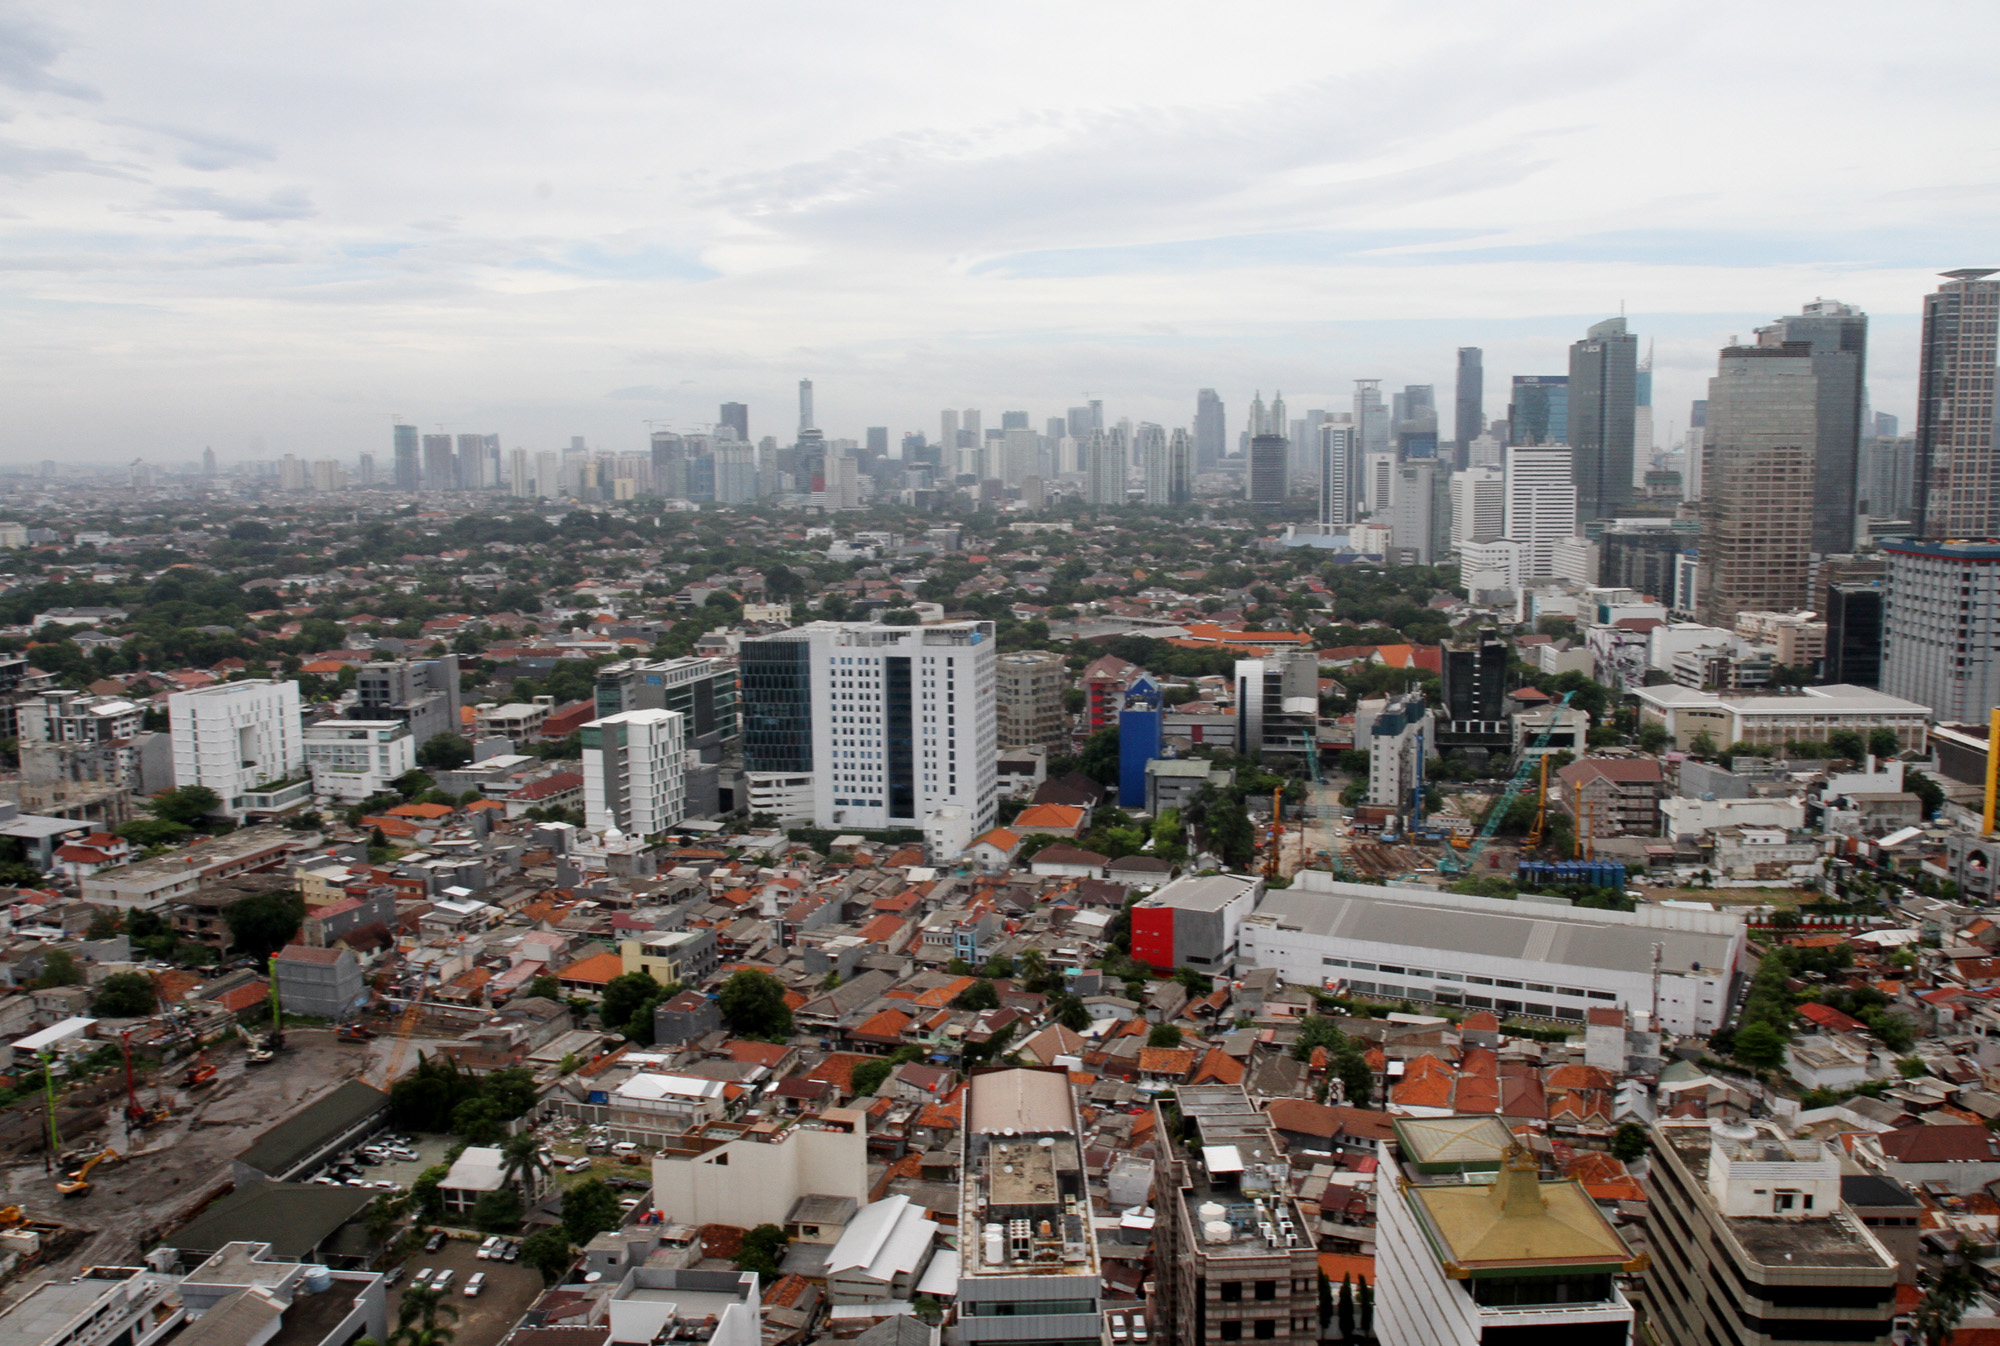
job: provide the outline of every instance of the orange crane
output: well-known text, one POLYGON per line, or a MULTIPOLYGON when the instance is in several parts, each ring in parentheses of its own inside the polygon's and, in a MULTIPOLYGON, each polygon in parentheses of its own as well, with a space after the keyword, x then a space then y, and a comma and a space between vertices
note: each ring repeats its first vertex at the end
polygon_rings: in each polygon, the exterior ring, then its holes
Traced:
POLYGON ((1280 876, 1280 844, 1283 833, 1281 808, 1282 794, 1282 786, 1273 791, 1272 810, 1272 820, 1264 871, 1266 879, 1274 879, 1280 876))
POLYGON ((384 1076, 384 1085, 393 1084, 410 1043, 411 1037, 422 1014, 422 1004, 425 988, 420 988, 416 996, 406 1008, 397 1023, 394 1043, 384 1076))
POLYGON ((1531 849, 1540 845, 1544 834, 1547 809, 1548 754, 1543 754, 1540 758, 1536 816, 1526 839, 1525 849, 1531 849))
POLYGON ((128 1101, 125 1112, 129 1129, 141 1129, 168 1120, 171 1111, 163 1100, 149 1107, 141 1103, 137 1094, 129 1041, 131 1030, 127 1029, 121 1036, 128 1101))

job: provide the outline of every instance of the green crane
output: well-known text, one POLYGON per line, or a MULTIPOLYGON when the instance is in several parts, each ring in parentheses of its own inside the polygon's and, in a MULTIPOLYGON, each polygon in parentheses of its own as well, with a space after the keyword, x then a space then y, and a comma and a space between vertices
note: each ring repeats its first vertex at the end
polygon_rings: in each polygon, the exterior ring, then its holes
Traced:
POLYGON ((1439 859, 1437 868, 1442 873, 1473 872, 1479 858, 1497 830, 1513 801, 1525 787, 1537 764, 1537 757, 1548 745, 1561 719, 1560 712, 1566 708, 1575 692, 1565 693, 1550 714, 1549 722, 1535 739, 1532 752, 1523 752, 1514 774, 1489 812, 1487 820, 1475 842, 1462 856, 1449 849, 1439 859))

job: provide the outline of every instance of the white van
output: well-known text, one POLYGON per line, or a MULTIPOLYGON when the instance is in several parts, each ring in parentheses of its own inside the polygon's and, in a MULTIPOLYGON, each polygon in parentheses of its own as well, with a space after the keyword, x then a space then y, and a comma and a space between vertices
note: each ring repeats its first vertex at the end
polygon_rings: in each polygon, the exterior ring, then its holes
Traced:
POLYGON ((430 1283, 430 1288, 434 1291, 440 1293, 446 1292, 455 1276, 455 1268, 442 1268, 430 1283))
POLYGON ((482 1271, 473 1274, 469 1279, 462 1292, 465 1298, 476 1298, 483 1291, 486 1281, 486 1274, 482 1271))
POLYGON ((477 1250, 475 1256, 480 1260, 491 1260, 496 1250, 502 1242, 500 1235, 493 1235, 484 1240, 477 1250))

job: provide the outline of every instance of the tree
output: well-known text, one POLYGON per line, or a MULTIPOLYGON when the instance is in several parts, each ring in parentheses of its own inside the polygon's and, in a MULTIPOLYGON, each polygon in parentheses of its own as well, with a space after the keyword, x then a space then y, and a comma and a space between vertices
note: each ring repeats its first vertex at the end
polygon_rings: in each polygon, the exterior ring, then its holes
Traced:
POLYGON ((420 1220, 434 1222, 441 1216, 443 1209, 443 1195, 439 1189, 442 1179, 449 1174, 449 1165, 440 1164, 424 1169, 412 1183, 410 1194, 413 1209, 420 1220))
POLYGON ((1850 729, 1837 729, 1828 733, 1826 739, 1827 746, 1838 756, 1856 762, 1862 761, 1867 752, 1866 742, 1858 732, 1850 729))
POLYGON ((886 1058, 874 1058, 855 1064, 850 1073, 850 1082, 855 1095, 874 1095, 893 1071, 892 1063, 886 1058))
POLYGON ((1909 1020, 1901 1014, 1877 1008, 1866 1010, 1860 1016, 1868 1026, 1869 1030, 1891 1050, 1899 1052, 1906 1051, 1914 1044, 1915 1032, 1909 1020))
POLYGON ((599 1233, 617 1229, 622 1222, 618 1194, 601 1179, 591 1178, 570 1188, 563 1196, 561 1207, 562 1227, 572 1244, 586 1244, 599 1233))
POLYGON ((736 1263, 739 1269, 754 1272, 767 1281, 779 1274, 781 1257, 791 1238, 781 1226, 767 1223, 757 1226, 744 1235, 736 1263))
POLYGON ((448 1324, 456 1321, 459 1315, 457 1308, 445 1300, 444 1293, 433 1288, 413 1286, 405 1290, 398 1308, 398 1326, 391 1335, 392 1346, 448 1346, 455 1335, 455 1329, 448 1324))
POLYGON ((972 1011, 996 1010, 1000 1005, 998 994, 991 981, 980 978, 958 995, 952 1003, 955 1008, 972 1011))
POLYGON ((1705 729, 1695 735, 1688 745, 1688 753, 1698 759, 1707 760, 1716 756, 1717 750, 1713 735, 1705 729))
POLYGON ((92 1002, 92 1013, 98 1017, 114 1019, 143 1017, 154 1012, 156 1000, 153 982, 143 974, 131 972, 109 974, 99 985, 92 1002))
POLYGON ((457 1104, 450 1114, 450 1125, 452 1132, 469 1145, 487 1146, 498 1142, 505 1133, 500 1107, 490 1099, 483 1097, 471 1097, 457 1104))
POLYGON ((562 1279, 574 1262, 574 1252, 567 1230, 559 1226, 552 1226, 538 1230, 523 1240, 520 1259, 540 1272, 546 1285, 553 1285, 562 1279))
POLYGON ((510 1188, 503 1188, 482 1193, 475 1201, 472 1212, 472 1220, 477 1227, 493 1233, 508 1233, 520 1228, 523 1217, 523 1204, 517 1192, 510 1188))
POLYGON ((115 910, 107 908, 98 908, 93 914, 86 931, 86 939, 93 941, 100 941, 114 938, 121 930, 119 916, 115 910))
POLYGON ((1181 1047, 1183 1039, 1182 1030, 1174 1024, 1161 1023, 1153 1026, 1148 1035, 1147 1047, 1172 1049, 1181 1047))
POLYGON ((191 835, 191 828, 181 823, 160 818, 136 818, 117 825, 115 833, 140 848, 177 844, 191 835))
POLYGON ((1119 736, 1116 726, 1096 731, 1090 736, 1077 760, 1077 770, 1100 784, 1109 786, 1116 782, 1119 772, 1119 736))
POLYGON ((1905 771, 1905 790, 1919 797, 1923 817, 1931 818, 1943 807, 1945 800, 1944 790, 1922 772, 1905 771))
POLYGON ((1641 724, 1637 732, 1639 745, 1644 752, 1656 754, 1666 749, 1671 743, 1671 736, 1664 726, 1651 723, 1641 724))
POLYGON ((563 1000, 562 990, 558 979, 554 974, 544 973, 533 978, 526 989, 527 996, 547 999, 559 1002, 563 1000))
POLYGON ((605 987, 600 1004, 601 1023, 607 1032, 621 1032, 642 1006, 660 991, 659 982, 648 972, 641 970, 615 976, 605 987))
POLYGON ((473 746, 460 735, 447 732, 434 735, 418 748, 416 759, 419 765, 431 772, 453 770, 471 761, 473 757, 473 746))
POLYGON ((1880 726, 1870 731, 1867 740, 1867 751, 1879 758, 1887 759, 1897 756, 1901 750, 1901 745, 1895 730, 1885 726, 1880 726))
POLYGON ((550 1171, 548 1161, 542 1156, 540 1139, 531 1131, 524 1131, 508 1138, 501 1146, 502 1156, 503 1180, 513 1183, 524 1206, 532 1196, 530 1189, 537 1177, 550 1171))
POLYGON ((1611 1142, 1611 1154, 1622 1162, 1631 1163, 1646 1154, 1648 1146, 1647 1132, 1643 1126, 1633 1121, 1626 1121, 1619 1126, 1611 1142))
POLYGON ((719 993, 718 1005, 723 1022, 732 1032, 744 1036, 776 1041, 789 1037, 793 1029, 792 1013, 786 1002, 783 984, 767 972, 745 967, 731 974, 719 993))
POLYGON ((1736 1034, 1733 1053, 1737 1060, 1755 1068, 1768 1069, 1777 1067, 1785 1058, 1786 1036, 1768 1023, 1759 1021, 1744 1027, 1736 1034))
POLYGON ((290 942, 300 929, 306 909, 303 898, 296 892, 285 891, 249 895, 225 909, 224 918, 231 932, 235 951, 263 961, 290 942))
POLYGON ((1365 1108, 1370 1106, 1373 1098, 1374 1078, 1372 1069, 1366 1059, 1362 1045, 1352 1038, 1346 1038, 1334 1053, 1334 1072, 1342 1083, 1342 1100, 1349 1106, 1365 1108))
POLYGON ((37 990, 65 986, 83 985, 85 978, 83 972, 72 954, 66 950, 52 949, 43 955, 41 972, 32 984, 37 990))
POLYGON ((1978 1283, 1969 1266, 1978 1257, 1978 1249, 1967 1239, 1961 1238, 1950 1258, 1946 1260, 1935 1282, 1912 1313, 1912 1322, 1925 1346, 1943 1346, 1954 1334, 1961 1318, 1977 1297, 1978 1283))
POLYGON ((152 809, 154 818, 194 828, 220 809, 223 801, 213 790, 203 786, 193 785, 164 791, 152 797, 152 809))
MULTIPOLYGON (((1196 826, 1202 848, 1216 855, 1227 869, 1240 870, 1249 866, 1254 855, 1256 830, 1241 800, 1229 794, 1220 794, 1203 810, 1196 826)), ((1213 789, 1204 785, 1204 791, 1213 789)))
POLYGON ((1074 1032, 1083 1032, 1089 1029, 1092 1022, 1087 1008, 1079 997, 1073 994, 1059 992, 1051 999, 1055 1009, 1055 1016, 1058 1023, 1074 1032))

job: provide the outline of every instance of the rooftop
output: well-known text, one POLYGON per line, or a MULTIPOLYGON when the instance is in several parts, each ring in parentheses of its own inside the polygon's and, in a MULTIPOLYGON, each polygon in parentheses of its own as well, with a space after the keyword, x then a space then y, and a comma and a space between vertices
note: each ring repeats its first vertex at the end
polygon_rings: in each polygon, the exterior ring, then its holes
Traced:
MULTIPOLYGON (((1749 1256, 1759 1264, 1797 1270, 1816 1268, 1880 1268, 1886 1266, 1880 1248, 1860 1227, 1835 1212, 1820 1217, 1730 1216, 1720 1217, 1749 1256)), ((1714 1139, 1707 1124, 1662 1126, 1657 1131, 1666 1137, 1675 1158, 1705 1190, 1714 1139)))
POLYGON ((1139 905, 1146 907, 1170 907, 1181 910, 1198 911, 1217 911, 1256 888, 1258 881, 1252 877, 1228 874, 1189 875, 1166 885, 1141 901, 1139 905))
POLYGON ((1013 1068, 976 1073, 969 1086, 959 1229, 965 1231, 961 1277, 1098 1276, 1099 1270, 1079 1125, 1066 1071, 1013 1068))
POLYGON ((1255 1109, 1241 1088, 1230 1086, 1185 1086, 1174 1091, 1181 1122, 1181 1135, 1168 1137, 1184 1167, 1186 1182, 1181 1191, 1184 1220, 1193 1233, 1193 1243, 1207 1257, 1263 1257, 1289 1249, 1316 1250, 1316 1225, 1308 1223, 1292 1194, 1290 1166, 1265 1114, 1255 1109))
POLYGON ((1518 1143, 1511 1146, 1492 1184, 1408 1184, 1403 1190, 1445 1263, 1465 1271, 1556 1268, 1637 1269, 1630 1249, 1582 1187, 1573 1180, 1543 1182, 1532 1153, 1518 1143))
POLYGON ((336 1138, 344 1134, 365 1117, 388 1108, 388 1094, 359 1080, 348 1080, 262 1133, 239 1157, 242 1163, 274 1177, 289 1174, 336 1138))

